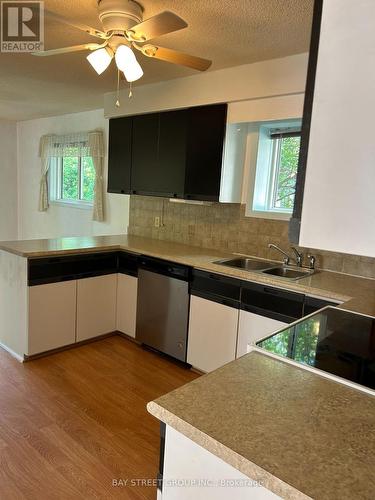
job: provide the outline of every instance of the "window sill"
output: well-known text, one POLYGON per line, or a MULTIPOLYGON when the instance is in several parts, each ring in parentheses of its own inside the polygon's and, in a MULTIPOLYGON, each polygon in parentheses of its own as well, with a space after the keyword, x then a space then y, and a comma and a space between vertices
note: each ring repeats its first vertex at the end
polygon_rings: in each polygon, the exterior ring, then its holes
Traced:
POLYGON ((245 217, 252 217, 266 219, 289 221, 292 217, 292 213, 283 212, 261 211, 255 211, 247 208, 245 213, 245 217))
POLYGON ((84 210, 92 210, 93 208, 93 203, 80 201, 55 200, 51 200, 49 204, 61 207, 72 208, 84 210))

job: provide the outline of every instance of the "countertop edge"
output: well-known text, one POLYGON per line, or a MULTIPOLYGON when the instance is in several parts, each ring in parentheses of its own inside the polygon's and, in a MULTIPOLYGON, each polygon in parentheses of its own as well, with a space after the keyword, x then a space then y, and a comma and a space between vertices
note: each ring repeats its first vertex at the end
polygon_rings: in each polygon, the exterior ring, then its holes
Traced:
POLYGON ((110 251, 117 251, 122 250, 122 246, 118 244, 89 247, 78 249, 51 250, 45 251, 37 251, 33 252, 31 251, 23 252, 16 249, 0 245, 0 250, 26 259, 43 258, 53 256, 76 255, 110 251))
POLYGON ((291 500, 312 500, 311 498, 287 483, 252 462, 211 437, 156 403, 154 400, 147 404, 147 411, 156 418, 178 431, 186 437, 247 476, 253 480, 261 482, 262 486, 279 496, 291 500))

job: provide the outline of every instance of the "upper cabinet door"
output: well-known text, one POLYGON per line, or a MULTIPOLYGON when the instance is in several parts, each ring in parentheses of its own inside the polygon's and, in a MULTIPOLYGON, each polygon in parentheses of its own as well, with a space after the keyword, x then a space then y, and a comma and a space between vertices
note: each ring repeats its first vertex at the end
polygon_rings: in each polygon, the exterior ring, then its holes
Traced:
POLYGON ((113 193, 130 194, 131 162, 132 128, 132 117, 124 117, 109 120, 109 140, 108 163, 108 192, 113 193))
POLYGON ((182 197, 184 192, 185 169, 186 157, 187 111, 181 110, 143 115, 134 117, 133 133, 132 178, 132 191, 138 194, 171 197, 182 197))
POLYGON ((221 175, 223 156, 224 141, 226 129, 227 108, 227 104, 220 104, 216 105, 204 106, 190 108, 189 113, 189 122, 187 144, 187 160, 185 186, 185 198, 190 199, 214 201, 219 201, 221 175))
POLYGON ((141 115, 133 117, 133 137, 132 160, 131 191, 135 194, 144 194, 153 195, 157 194, 160 182, 158 168, 159 127, 159 113, 141 115))
POLYGON ((158 158, 159 168, 159 176, 161 191, 168 194, 169 196, 183 198, 184 192, 187 139, 187 131, 189 110, 177 110, 173 111, 160 113, 159 148, 159 154, 158 158))

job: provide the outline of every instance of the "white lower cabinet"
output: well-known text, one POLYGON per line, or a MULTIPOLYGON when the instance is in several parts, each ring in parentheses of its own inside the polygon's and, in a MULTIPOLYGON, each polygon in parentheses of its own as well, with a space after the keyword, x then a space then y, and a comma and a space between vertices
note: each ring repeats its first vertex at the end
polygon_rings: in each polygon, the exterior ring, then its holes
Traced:
POLYGON ((124 274, 118 274, 117 289, 117 304, 116 325, 116 329, 120 332, 135 338, 136 324, 137 300, 138 278, 124 274))
POLYGON ((259 340, 286 326, 288 323, 283 322, 247 311, 241 310, 239 317, 237 352, 236 356, 237 358, 247 353, 250 345, 254 345, 259 340))
POLYGON ((276 500, 281 498, 257 482, 225 462, 172 428, 167 425, 166 432, 163 471, 163 483, 162 494, 157 497, 164 500, 276 500))
POLYGON ((195 368, 205 372, 210 372, 235 359, 237 338, 238 318, 239 313, 238 309, 193 295, 191 296, 188 341, 188 347, 187 362, 195 368))
POLYGON ((89 278, 81 279, 77 281, 77 333, 76 338, 77 342, 96 337, 105 334, 116 331, 116 305, 117 283, 117 274, 107 275, 89 278))
POLYGON ((28 288, 29 302, 28 348, 26 354, 29 356, 74 343, 76 336, 76 304, 77 280, 33 286, 28 288))

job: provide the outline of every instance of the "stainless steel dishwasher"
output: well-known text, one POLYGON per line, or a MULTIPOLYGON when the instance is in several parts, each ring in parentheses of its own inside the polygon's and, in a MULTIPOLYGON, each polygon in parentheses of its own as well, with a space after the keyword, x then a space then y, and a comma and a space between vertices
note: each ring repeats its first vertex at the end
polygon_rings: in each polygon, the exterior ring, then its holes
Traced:
POLYGON ((140 342, 161 352, 169 355, 181 361, 186 362, 189 309, 189 267, 153 258, 142 257, 139 259, 137 316, 136 327, 136 339, 140 342))

